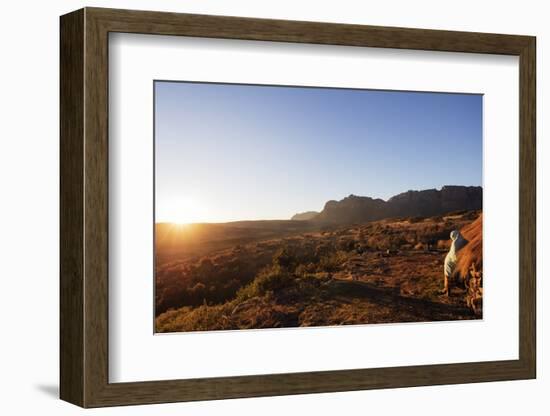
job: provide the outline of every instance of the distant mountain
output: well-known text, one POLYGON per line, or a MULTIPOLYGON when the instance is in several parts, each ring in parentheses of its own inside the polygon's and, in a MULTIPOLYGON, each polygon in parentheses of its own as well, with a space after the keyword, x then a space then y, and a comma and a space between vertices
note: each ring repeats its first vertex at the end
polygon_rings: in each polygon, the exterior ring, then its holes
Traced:
POLYGON ((357 223, 378 220, 386 217, 386 202, 381 199, 374 199, 370 197, 364 197, 351 195, 339 201, 332 200, 327 202, 321 212, 314 220, 318 221, 334 223, 357 223))
MULTIPOLYGON (((337 224, 347 224, 374 221, 387 218, 398 217, 430 216, 439 215, 459 210, 477 210, 482 208, 482 188, 473 186, 443 186, 440 190, 432 189, 417 191, 408 191, 391 197, 388 201, 362 196, 351 195, 339 201, 332 200, 327 202, 319 214, 308 219, 312 221, 337 224)), ((297 214, 293 218, 303 214, 297 214)))
POLYGON ((315 211, 306 211, 308 212, 298 213, 291 217, 291 220, 295 220, 302 221, 312 220, 314 218, 318 215, 319 215, 319 212, 315 211))
POLYGON ((443 186, 440 190, 432 189, 421 191, 410 191, 396 195, 388 200, 389 209, 394 216, 430 216, 443 214, 458 210, 477 210, 482 208, 482 188, 473 186, 443 186))

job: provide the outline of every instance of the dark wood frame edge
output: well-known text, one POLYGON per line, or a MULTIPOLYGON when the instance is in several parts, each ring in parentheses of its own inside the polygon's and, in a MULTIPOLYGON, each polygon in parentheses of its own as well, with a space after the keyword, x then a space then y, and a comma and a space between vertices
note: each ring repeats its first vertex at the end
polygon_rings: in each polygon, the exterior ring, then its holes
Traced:
POLYGON ((536 41, 534 37, 523 36, 338 24, 93 8, 85 8, 62 16, 60 20, 60 334, 60 398, 83 407, 91 407, 344 391, 385 388, 526 379, 536 378, 536 149, 535 144, 536 114, 536 41), (519 332, 520 339, 518 360, 282 374, 126 383, 108 383, 108 79, 108 32, 121 32, 358 46, 515 55, 520 59, 520 300, 519 332))

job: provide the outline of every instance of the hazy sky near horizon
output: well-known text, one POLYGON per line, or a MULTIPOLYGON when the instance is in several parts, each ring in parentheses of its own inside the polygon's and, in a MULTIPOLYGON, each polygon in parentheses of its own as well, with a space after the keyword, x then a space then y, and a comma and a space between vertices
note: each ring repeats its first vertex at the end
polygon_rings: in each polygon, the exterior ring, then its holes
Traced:
POLYGON ((288 219, 297 212, 322 210, 326 201, 354 194, 385 199, 410 189, 419 190, 451 185, 482 185, 482 95, 244 85, 155 81, 155 222, 219 222, 264 219, 288 219))

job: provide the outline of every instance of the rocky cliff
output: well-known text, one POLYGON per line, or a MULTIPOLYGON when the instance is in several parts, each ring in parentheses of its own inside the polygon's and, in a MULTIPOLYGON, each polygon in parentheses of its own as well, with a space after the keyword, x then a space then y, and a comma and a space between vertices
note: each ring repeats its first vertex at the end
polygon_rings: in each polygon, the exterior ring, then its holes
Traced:
POLYGON ((417 191, 409 191, 393 196, 387 201, 364 196, 351 195, 339 201, 330 200, 326 203, 323 210, 317 215, 311 216, 309 220, 331 223, 340 223, 345 224, 366 222, 395 217, 434 216, 460 210, 477 210, 482 208, 482 188, 473 186, 443 186, 440 190, 432 189, 417 191))

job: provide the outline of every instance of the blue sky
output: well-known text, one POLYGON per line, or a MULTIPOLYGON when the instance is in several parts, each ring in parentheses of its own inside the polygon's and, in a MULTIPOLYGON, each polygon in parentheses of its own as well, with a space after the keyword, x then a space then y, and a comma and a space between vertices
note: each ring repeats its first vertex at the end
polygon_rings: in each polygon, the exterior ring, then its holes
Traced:
POLYGON ((155 85, 155 189, 157 222, 218 222, 259 219, 287 219, 297 212, 322 209, 325 202, 352 194, 386 199, 400 192, 440 187, 444 185, 482 185, 482 95, 315 88, 173 82, 157 81, 155 85))

